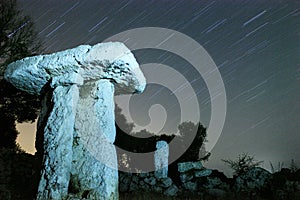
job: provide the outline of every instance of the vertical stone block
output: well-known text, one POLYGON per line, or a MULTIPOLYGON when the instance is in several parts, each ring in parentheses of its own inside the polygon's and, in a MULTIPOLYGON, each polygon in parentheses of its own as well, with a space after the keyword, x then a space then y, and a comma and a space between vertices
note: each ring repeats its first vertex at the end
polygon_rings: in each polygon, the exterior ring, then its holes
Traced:
POLYGON ((168 175, 168 166, 169 148, 168 143, 164 141, 158 141, 156 144, 156 149, 154 156, 156 157, 154 158, 155 164, 155 176, 158 178, 166 178, 168 175))

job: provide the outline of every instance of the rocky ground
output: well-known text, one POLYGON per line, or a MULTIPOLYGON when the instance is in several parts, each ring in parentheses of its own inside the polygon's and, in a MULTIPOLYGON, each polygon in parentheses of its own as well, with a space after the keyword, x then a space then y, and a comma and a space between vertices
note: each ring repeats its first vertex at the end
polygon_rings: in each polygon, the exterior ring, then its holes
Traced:
POLYGON ((235 177, 231 178, 226 177, 223 173, 216 170, 207 169, 202 166, 201 162, 186 162, 184 163, 179 163, 178 168, 180 180, 178 181, 174 181, 168 177, 161 177, 157 176, 153 173, 137 174, 130 174, 119 172, 120 176, 119 189, 121 193, 120 199, 270 199, 274 200, 278 199, 300 199, 300 170, 294 171, 287 169, 282 169, 278 172, 272 174, 264 169, 257 167, 251 169, 247 172, 235 177))
MULTIPOLYGON (((202 200, 233 199, 237 200, 242 199, 250 199, 295 200, 300 199, 300 170, 293 170, 284 168, 277 172, 271 173, 261 168, 253 168, 248 172, 236 177, 230 178, 226 177, 223 173, 218 171, 204 168, 200 162, 186 162, 179 165, 178 169, 179 173, 179 180, 168 177, 161 177, 155 173, 133 174, 119 172, 119 188, 120 194, 119 196, 121 200, 148 199, 195 199, 202 200)), ((34 156, 24 153, 15 154, 9 151, 0 151, 0 200, 31 200, 35 196, 38 171, 36 169, 36 160, 34 156)))

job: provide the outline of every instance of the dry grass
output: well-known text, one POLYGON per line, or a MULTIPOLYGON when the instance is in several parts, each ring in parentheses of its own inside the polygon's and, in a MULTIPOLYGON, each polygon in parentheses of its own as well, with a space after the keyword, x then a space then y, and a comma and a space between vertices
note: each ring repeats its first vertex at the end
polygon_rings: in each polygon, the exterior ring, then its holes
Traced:
POLYGON ((119 197, 120 200, 145 200, 149 199, 154 200, 174 200, 179 198, 171 197, 167 197, 162 194, 153 193, 145 192, 141 193, 139 192, 135 192, 133 193, 121 193, 119 197))
POLYGON ((300 193, 296 194, 293 194, 292 197, 275 198, 264 198, 257 196, 250 197, 245 195, 232 195, 225 197, 204 196, 193 195, 176 197, 168 197, 162 194, 146 192, 135 192, 131 193, 121 193, 119 199, 122 200, 233 200, 231 199, 238 200, 265 200, 269 199, 288 200, 294 199, 292 200, 300 199, 300 193))

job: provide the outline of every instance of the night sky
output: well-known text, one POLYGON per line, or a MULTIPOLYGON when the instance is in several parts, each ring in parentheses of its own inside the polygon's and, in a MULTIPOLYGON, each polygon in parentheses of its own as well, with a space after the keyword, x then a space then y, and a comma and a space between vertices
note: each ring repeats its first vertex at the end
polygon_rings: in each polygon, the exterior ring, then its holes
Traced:
MULTIPOLYGON (((83 1, 41 0, 19 0, 19 6, 25 14, 30 15, 35 23, 37 32, 43 43, 44 49, 43 53, 49 53, 67 49, 83 44, 96 44, 115 34, 134 28, 145 27, 161 27, 175 30, 187 35, 197 41, 209 54, 217 66, 222 77, 226 91, 227 101, 227 110, 225 123, 221 136, 212 151, 212 156, 206 166, 224 170, 228 170, 219 159, 226 158, 235 158, 238 154, 245 152, 254 155, 257 160, 264 160, 264 166, 269 169, 269 161, 276 165, 279 161, 284 162, 287 167, 293 158, 300 167, 300 64, 300 1, 264 1, 260 0, 230 1, 167 0, 157 1, 107 1, 87 0, 83 1)), ((140 64, 155 63, 161 63, 172 67, 182 74, 190 84, 195 92, 191 96, 196 94, 201 112, 201 122, 208 128, 211 115, 211 101, 205 82, 189 63, 172 53, 159 50, 144 50, 134 51, 135 56, 140 64)), ((134 120, 142 126, 149 124, 148 109, 155 104, 159 104, 164 107, 169 118, 178 114, 178 106, 176 99, 171 98, 168 89, 162 86, 153 84, 148 86, 145 93, 132 99, 130 111, 134 120)), ((19 142, 25 146, 28 142, 21 138, 28 137, 35 133, 31 125, 27 133, 21 133, 19 142)), ((168 125, 170 131, 174 126, 176 118, 172 117, 168 125)), ((32 136, 29 143, 34 144, 32 136)), ((184 90, 184 84, 180 90, 184 90)), ((187 100, 190 94, 186 94, 187 100)))

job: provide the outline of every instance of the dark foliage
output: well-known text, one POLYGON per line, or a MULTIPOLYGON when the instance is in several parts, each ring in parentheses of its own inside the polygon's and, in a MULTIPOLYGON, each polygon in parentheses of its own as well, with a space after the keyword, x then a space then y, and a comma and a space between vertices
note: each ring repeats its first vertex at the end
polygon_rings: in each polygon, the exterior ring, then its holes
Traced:
POLYGON ((37 188, 36 188, 38 180, 39 175, 39 171, 37 169, 37 160, 34 155, 27 154, 22 151, 17 147, 17 149, 0 148, 0 199, 7 200, 25 200, 34 199, 37 188))
POLYGON ((246 153, 241 153, 236 160, 226 159, 222 159, 223 163, 224 162, 234 170, 234 175, 238 176, 246 172, 255 167, 256 167, 260 166, 263 162, 264 161, 256 161, 254 158, 254 156, 249 155, 246 153))
MULTIPOLYGON (((156 136, 152 133, 150 133, 146 130, 142 130, 139 132, 133 133, 134 124, 128 123, 120 108, 116 105, 115 113, 118 124, 116 124, 116 136, 115 145, 120 148, 126 151, 130 152, 139 153, 143 153, 152 152, 156 150, 156 141, 165 141, 169 143, 175 139, 175 143, 176 149, 170 149, 169 156, 173 158, 178 157, 176 154, 179 152, 182 154, 178 159, 169 166, 169 175, 174 181, 179 180, 179 175, 177 169, 177 164, 180 162, 207 160, 211 154, 205 151, 204 144, 206 136, 206 128, 199 123, 195 124, 192 122, 184 122, 178 126, 180 134, 179 136, 171 135, 164 135, 156 136)), ((119 166, 125 167, 134 171, 139 169, 132 169, 132 166, 137 166, 140 164, 131 158, 129 154, 117 148, 118 162, 119 160, 119 166)), ((154 158, 147 158, 148 163, 154 164, 154 158)), ((141 163, 141 167, 142 165, 145 163, 141 163)))
POLYGON ((178 128, 181 135, 180 140, 180 147, 178 147, 183 149, 184 153, 178 160, 178 162, 196 161, 203 160, 208 160, 210 153, 207 153, 204 148, 204 143, 206 140, 206 129, 202 124, 198 123, 199 124, 195 124, 192 122, 182 122, 184 123, 180 124, 178 128), (186 143, 188 142, 185 141, 190 139, 192 141, 191 144, 186 143))
POLYGON ((0 121, 0 147, 11 148, 15 148, 16 144, 15 140, 16 140, 18 133, 16 129, 16 122, 25 122, 29 121, 33 122, 37 117, 38 110, 40 106, 38 98, 28 94, 15 88, 9 83, 4 80, 3 77, 4 72, 8 64, 19 59, 36 54, 41 45, 33 28, 33 23, 28 16, 22 16, 20 12, 17 8, 17 4, 15 0, 0 0, 0 39, 1 43, 0 50, 0 121))
POLYGON ((38 40, 37 35, 33 28, 33 23, 28 16, 22 16, 20 12, 17 8, 16 0, 0 0, 0 36, 1 46, 0 51, 1 65, 1 69, 4 69, 6 65, 12 62, 25 57, 35 54, 40 47, 40 43, 38 40))
MULTIPOLYGON (((209 156, 210 156, 210 152, 206 152, 205 149, 204 143, 206 142, 206 129, 201 123, 195 124, 192 122, 182 122, 184 123, 180 124, 178 128, 181 136, 177 136, 178 140, 177 149, 178 152, 184 152, 177 160, 169 165, 169 175, 176 183, 180 183, 179 175, 178 170, 178 163, 182 162, 195 161, 203 160, 204 161, 208 160, 209 156), (186 141, 191 141, 189 142, 186 141)), ((171 154, 174 152, 170 152, 170 156, 174 156, 171 154)))
MULTIPOLYGON (((132 165, 133 166, 132 162, 136 162, 125 152, 121 150, 124 150, 128 152, 143 153, 152 152, 156 150, 156 141, 164 141, 169 142, 175 137, 173 136, 163 135, 159 136, 155 136, 155 134, 151 133, 146 130, 142 130, 136 133, 133 133, 134 124, 126 122, 128 121, 123 114, 121 109, 116 104, 115 109, 115 113, 118 124, 116 124, 116 139, 114 144, 118 147, 117 152, 119 165, 127 165, 126 167, 131 169, 132 165)), ((133 164, 136 168, 137 163, 133 164)), ((153 160, 152 164, 155 161, 153 160)))

